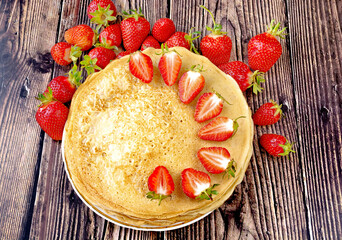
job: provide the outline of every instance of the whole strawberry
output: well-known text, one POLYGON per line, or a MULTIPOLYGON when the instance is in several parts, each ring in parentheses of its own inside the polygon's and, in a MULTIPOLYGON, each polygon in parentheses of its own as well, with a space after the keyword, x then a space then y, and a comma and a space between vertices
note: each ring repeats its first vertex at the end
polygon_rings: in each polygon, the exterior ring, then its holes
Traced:
POLYGON ((88 55, 89 55, 91 59, 97 59, 96 65, 101 68, 103 69, 109 64, 111 60, 115 59, 116 55, 113 50, 108 49, 103 47, 96 47, 90 51, 88 55))
POLYGON ((70 102, 75 92, 77 87, 81 84, 82 77, 80 71, 77 71, 77 67, 75 64, 74 67, 69 71, 69 75, 68 77, 64 76, 59 76, 51 80, 51 81, 48 85, 47 90, 46 88, 45 93, 48 93, 50 88, 52 90, 53 94, 53 98, 63 103, 70 102))
POLYGON ((208 11, 212 18, 214 24, 214 28, 207 27, 207 30, 212 32, 211 34, 206 36, 201 40, 200 47, 203 56, 207 57, 209 60, 217 66, 221 64, 223 64, 229 62, 232 46, 232 42, 230 38, 226 35, 225 36, 226 32, 221 31, 222 27, 220 24, 216 24, 214 17, 210 10, 209 10, 205 7, 201 5, 202 8, 208 11))
POLYGON ((124 52, 120 52, 116 57, 116 59, 119 59, 127 55, 130 55, 132 53, 129 51, 122 51, 124 52))
POLYGON ((107 27, 108 25, 109 27, 109 23, 116 20, 117 11, 115 6, 113 2, 110 0, 92 0, 88 6, 87 11, 88 18, 89 17, 90 18, 92 23, 94 23, 98 25, 96 29, 98 31, 103 26, 107 27))
POLYGON ((51 49, 51 54, 56 63, 60 65, 65 65, 63 66, 69 65, 72 61, 70 54, 71 54, 71 49, 72 45, 68 43, 64 42, 58 42, 60 43, 56 43, 51 49))
POLYGON ((293 144, 287 141, 287 139, 283 136, 275 134, 265 134, 260 137, 259 141, 261 145, 270 155, 275 156, 287 156, 290 152, 294 152, 296 151, 292 150, 292 146, 293 144))
POLYGON ((154 25, 152 30, 152 34, 155 39, 162 43, 166 41, 175 33, 176 29, 174 23, 171 19, 167 18, 162 18, 158 20, 157 20, 154 25))
POLYGON ((80 49, 83 51, 89 50, 94 44, 95 42, 95 34, 92 28, 87 25, 83 24, 71 28, 66 31, 64 37, 67 42, 73 45, 76 45, 82 48, 80 49))
POLYGON ((121 23, 121 28, 124 47, 127 51, 129 51, 134 52, 138 50, 148 35, 150 31, 150 23, 145 19, 143 14, 141 12, 141 8, 139 12, 139 13, 135 10, 130 10, 134 13, 133 14, 129 14, 125 11, 123 11, 124 16, 125 18, 121 23))
POLYGON ((155 48, 156 49, 160 49, 161 47, 158 41, 152 36, 148 36, 143 42, 141 47, 141 51, 142 51, 148 48, 149 47, 155 48))
POLYGON ((238 84, 242 92, 246 91, 248 88, 252 87, 253 89, 253 93, 257 94, 257 93, 262 91, 263 88, 260 87, 260 84, 265 81, 263 77, 263 73, 256 71, 253 73, 248 66, 244 63, 240 61, 233 61, 235 62, 230 62, 222 64, 218 66, 222 71, 234 78, 234 79, 238 84))
POLYGON ((196 39, 200 37, 198 34, 202 33, 198 31, 192 32, 193 27, 188 34, 184 32, 176 32, 164 43, 170 48, 175 47, 177 46, 186 48, 191 51, 193 51, 198 54, 199 54, 193 42, 196 39))
POLYGON ((120 24, 115 24, 107 27, 100 33, 99 38, 99 42, 104 46, 102 47, 110 48, 114 46, 118 47, 121 45, 122 41, 122 36, 120 24))
POLYGON ((35 116, 36 120, 40 126, 52 139, 57 140, 61 140, 62 138, 64 126, 68 117, 69 109, 64 105, 60 102, 55 100, 52 96, 53 94, 51 88, 49 88, 49 93, 39 94, 37 99, 43 102, 39 107, 37 111, 35 116))
POLYGON ((276 35, 283 39, 285 28, 279 31, 280 23, 274 25, 274 20, 272 20, 267 32, 255 36, 248 42, 248 58, 249 64, 252 69, 261 71, 262 72, 266 72, 272 67, 282 54, 282 46, 276 38, 276 35))
POLYGON ((275 123, 278 122, 282 115, 281 105, 279 105, 275 102, 272 99, 271 102, 266 103, 264 104, 254 113, 253 118, 254 124, 262 126, 266 125, 270 125, 275 123))

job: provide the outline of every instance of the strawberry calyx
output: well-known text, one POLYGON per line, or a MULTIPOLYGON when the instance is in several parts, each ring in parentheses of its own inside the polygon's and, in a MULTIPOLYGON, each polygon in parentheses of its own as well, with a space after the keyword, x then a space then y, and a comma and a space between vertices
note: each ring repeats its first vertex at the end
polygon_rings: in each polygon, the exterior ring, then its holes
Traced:
POLYGON ((239 127, 239 125, 237 121, 237 120, 243 118, 247 118, 245 116, 241 116, 233 120, 233 133, 231 137, 233 137, 236 133, 239 127))
POLYGON ((227 173, 228 177, 230 176, 235 177, 236 169, 236 163, 234 159, 231 159, 224 173, 223 178, 227 173))
POLYGON ((155 192, 153 191, 151 191, 147 193, 146 196, 149 199, 151 199, 151 201, 157 199, 159 200, 159 204, 157 205, 160 205, 162 200, 168 197, 171 197, 171 195, 168 195, 158 194, 155 192))
POLYGON ((107 27, 108 25, 109 27, 109 22, 115 21, 116 19, 116 17, 112 15, 114 11, 112 10, 110 10, 110 5, 109 5, 105 8, 101 7, 99 3, 98 5, 98 9, 93 12, 90 13, 91 16, 93 16, 93 18, 91 18, 91 22, 97 24, 96 31, 99 32, 100 28, 103 26, 107 27))
POLYGON ((85 55, 84 58, 84 60, 80 62, 80 63, 85 70, 86 70, 88 75, 89 75, 95 72, 95 68, 97 70, 102 70, 102 68, 100 68, 100 67, 96 65, 97 59, 97 58, 92 59, 89 55, 85 55))
POLYGON ((114 46, 109 45, 104 37, 103 39, 102 37, 102 42, 99 42, 95 44, 95 47, 102 47, 112 50, 118 50, 118 47, 113 45, 114 46))
POLYGON ((140 7, 139 9, 139 13, 137 10, 131 9, 127 12, 125 11, 122 12, 122 14, 124 18, 125 19, 130 18, 134 18, 137 22, 139 18, 140 17, 144 17, 144 14, 143 16, 142 11, 140 7), (130 11, 134 14, 130 14, 128 13, 130 11))
POLYGON ((212 190, 217 186, 219 186, 219 184, 212 184, 214 185, 210 187, 201 192, 199 196, 196 197, 196 199, 203 200, 209 200, 213 201, 212 195, 216 195, 219 193, 215 190, 212 190))
POLYGON ((284 152, 282 153, 277 154, 281 156, 285 156, 289 155, 290 151, 291 152, 295 153, 296 152, 292 149, 293 143, 289 142, 286 138, 286 140, 285 144, 279 144, 279 146, 283 148, 284 152))
POLYGON ((79 87, 81 84, 82 76, 82 72, 80 71, 78 71, 78 66, 76 65, 75 64, 69 72, 68 75, 69 75, 68 79, 70 83, 71 83, 77 87, 79 87))
POLYGON ((227 101, 222 95, 213 89, 212 88, 212 92, 218 97, 229 105, 233 105, 227 101))
POLYGON ((162 55, 162 56, 167 53, 172 52, 174 52, 181 57, 182 57, 181 54, 178 53, 175 49, 169 50, 168 45, 167 47, 167 43, 163 43, 162 42, 161 47, 162 52, 158 53, 155 54, 158 55, 162 55))
POLYGON ((273 19, 267 29, 267 33, 268 33, 276 37, 277 36, 278 36, 283 39, 284 39, 287 34, 283 32, 286 30, 286 27, 280 30, 278 30, 280 26, 281 23, 280 22, 276 24, 274 22, 276 21, 274 20, 273 19))
POLYGON ((194 36, 197 34, 201 34, 201 32, 200 31, 196 31, 192 32, 194 28, 195 27, 192 27, 189 32, 189 34, 186 34, 184 37, 188 42, 190 46, 190 51, 192 51, 197 54, 199 54, 199 53, 194 44, 193 41, 199 38, 200 36, 201 35, 194 36))
POLYGON ((203 65, 199 64, 195 64, 197 65, 192 65, 190 69, 190 71, 197 72, 202 72, 206 71, 203 69, 203 65))
POLYGON ((271 99, 270 101, 273 105, 274 106, 270 108, 275 109, 276 109, 275 113, 274 114, 275 118, 277 115, 280 115, 281 118, 283 114, 281 107, 282 107, 282 103, 281 105, 278 105, 275 101, 271 99))
POLYGON ((213 21, 214 25, 214 27, 213 28, 206 26, 206 28, 207 30, 212 32, 215 35, 222 35, 228 33, 226 32, 222 32, 221 29, 222 31, 222 26, 221 24, 217 24, 215 21, 215 19, 212 13, 209 9, 202 5, 199 6, 209 12, 210 15, 213 21))
POLYGON ((250 82, 251 82, 250 86, 247 87, 249 88, 253 87, 253 92, 254 94, 258 94, 258 92, 260 92, 264 89, 259 85, 264 82, 265 82, 264 75, 264 73, 257 70, 250 76, 250 82))
POLYGON ((49 103, 53 101, 58 101, 53 97, 53 93, 51 87, 48 87, 48 92, 42 93, 44 94, 40 93, 39 92, 38 97, 35 98, 40 101, 41 101, 41 104, 37 107, 40 107, 49 103))
POLYGON ((73 62, 75 64, 78 59, 82 54, 82 52, 81 47, 75 45, 71 47, 70 54, 70 58, 73 62))

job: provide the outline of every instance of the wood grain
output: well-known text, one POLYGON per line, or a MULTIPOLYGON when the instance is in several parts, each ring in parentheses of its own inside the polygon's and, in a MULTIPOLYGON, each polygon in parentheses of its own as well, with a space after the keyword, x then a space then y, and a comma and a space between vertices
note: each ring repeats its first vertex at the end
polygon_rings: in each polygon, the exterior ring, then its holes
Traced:
POLYGON ((31 220, 39 167, 41 160, 41 152, 44 135, 34 118, 38 103, 35 96, 46 87, 46 83, 51 77, 51 72, 53 64, 49 51, 55 40, 60 4, 59 2, 21 1, 0 1, 0 8, 0 89, 0 190, 1 194, 0 207, 0 239, 16 239, 28 237, 31 220))
POLYGON ((49 51, 54 42, 62 41, 65 30, 78 24, 90 24, 85 9, 91 0, 21 1, 0 1, 0 42, 3 46, 0 50, 0 190, 2 196, 0 203, 0 239, 193 239, 339 239, 342 235, 342 151, 341 146, 342 122, 342 36, 341 32, 342 6, 340 1, 329 0, 322 3, 318 0, 293 1, 287 0, 262 1, 256 0, 244 1, 240 0, 226 1, 174 0, 162 1, 122 0, 114 2, 119 11, 141 7, 152 28, 154 22, 161 17, 169 17, 174 20, 177 30, 188 32, 191 27, 202 31, 202 37, 208 34, 204 26, 212 26, 211 17, 198 6, 204 5, 211 9, 216 19, 231 38, 233 43, 231 60, 248 62, 247 45, 252 36, 263 32, 272 19, 282 22, 287 28, 288 37, 281 41, 283 48, 282 56, 267 74, 263 92, 256 96, 247 90, 246 97, 252 112, 271 98, 284 105, 285 118, 275 125, 264 127, 255 127, 254 154, 243 181, 224 205, 202 220, 190 226, 177 230, 159 233, 138 231, 120 227, 106 221, 88 209, 76 195, 66 177, 60 151, 60 143, 52 140, 41 131, 33 118, 38 102, 33 98, 45 88, 49 80, 68 71, 69 67, 61 67, 52 62, 49 51), (287 158, 272 158, 258 145, 258 138, 264 133, 281 133, 295 144, 296 153, 287 158))
POLYGON ((289 28, 292 33, 289 37, 290 41, 294 91, 296 95, 296 108, 299 140, 298 145, 302 166, 306 206, 308 214, 309 229, 310 239, 339 239, 342 235, 342 207, 341 203, 342 195, 342 153, 341 149, 342 105, 342 84, 341 80, 342 72, 342 46, 341 23, 339 17, 342 13, 341 6, 337 5, 336 1, 327 1, 323 4, 319 1, 304 1, 299 4, 291 2, 288 3, 289 21, 289 28), (308 9, 312 11, 303 11, 303 6, 308 9))

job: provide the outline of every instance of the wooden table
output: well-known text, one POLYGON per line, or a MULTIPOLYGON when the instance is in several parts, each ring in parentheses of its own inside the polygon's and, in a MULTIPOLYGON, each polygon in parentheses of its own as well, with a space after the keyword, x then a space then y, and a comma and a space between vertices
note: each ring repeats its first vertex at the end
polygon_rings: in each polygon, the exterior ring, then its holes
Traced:
POLYGON ((66 73, 69 68, 56 65, 52 60, 49 51, 54 42, 62 41, 65 30, 78 24, 90 24, 85 10, 90 0, 62 0, 58 1, 40 0, 21 1, 15 0, 2 0, 0 4, 0 150, 0 239, 173 239, 342 239, 342 152, 341 148, 342 120, 342 1, 307 0, 301 1, 282 0, 262 1, 258 0, 206 1, 162 1, 152 0, 114 1, 119 10, 141 7, 151 24, 161 17, 169 17, 174 20, 178 31, 187 31, 193 26, 207 34, 204 25, 213 25, 210 16, 197 6, 201 4, 208 6, 231 38, 233 43, 231 60, 241 60, 247 62, 247 43, 251 37, 264 31, 267 24, 274 18, 288 28, 288 36, 282 42, 283 54, 276 64, 266 75, 265 90, 257 96, 248 91, 246 95, 249 106, 254 110, 271 98, 282 103, 286 117, 275 125, 255 128, 254 153, 244 179, 224 205, 203 220, 182 229, 160 233, 135 231, 117 226, 106 221, 87 208, 75 194, 66 176, 60 152, 61 143, 52 140, 40 128, 34 118, 38 103, 35 97, 46 88, 47 84, 53 77, 66 73), (278 133, 286 136, 295 143, 296 153, 287 158, 273 158, 260 148, 257 139, 264 133, 278 133))

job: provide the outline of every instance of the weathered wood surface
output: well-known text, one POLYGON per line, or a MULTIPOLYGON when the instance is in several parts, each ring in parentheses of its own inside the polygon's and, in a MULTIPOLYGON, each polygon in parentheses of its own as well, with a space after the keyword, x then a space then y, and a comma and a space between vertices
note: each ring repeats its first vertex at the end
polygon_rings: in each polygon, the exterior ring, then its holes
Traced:
POLYGON ((311 0, 301 1, 204 1, 115 1, 118 10, 141 7, 151 25, 160 17, 171 17, 175 22, 177 30, 186 32, 192 27, 203 31, 205 25, 212 24, 210 16, 197 6, 203 4, 209 7, 233 41, 232 59, 247 62, 247 44, 251 37, 264 31, 266 25, 273 19, 283 22, 289 35, 282 42, 283 54, 276 64, 266 75, 265 91, 257 96, 247 92, 246 97, 252 111, 271 98, 283 104, 286 117, 273 126, 255 128, 254 154, 244 180, 227 202, 212 214, 197 223, 182 229, 161 233, 134 231, 109 223, 89 210, 75 194, 65 174, 60 152, 60 143, 52 140, 41 131, 34 119, 37 102, 34 97, 45 88, 50 79, 66 72, 68 68, 55 65, 48 53, 53 43, 63 40, 64 30, 81 23, 89 23, 86 13, 86 7, 91 0, 31 1, 0 1, 0 90, 0 194, 0 239, 210 239, 339 239, 342 235, 342 153, 341 149, 342 93, 342 36, 341 32, 342 6, 340 2, 311 0), (272 158, 260 148, 257 139, 265 132, 283 134, 296 143, 296 153, 287 158, 272 158))

